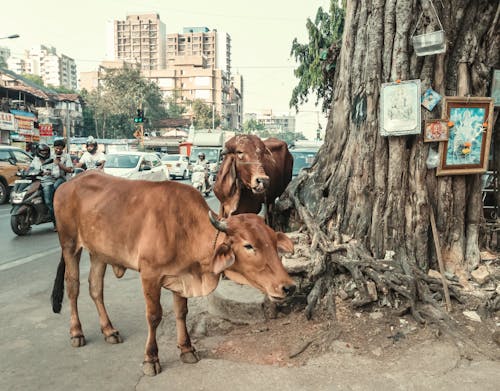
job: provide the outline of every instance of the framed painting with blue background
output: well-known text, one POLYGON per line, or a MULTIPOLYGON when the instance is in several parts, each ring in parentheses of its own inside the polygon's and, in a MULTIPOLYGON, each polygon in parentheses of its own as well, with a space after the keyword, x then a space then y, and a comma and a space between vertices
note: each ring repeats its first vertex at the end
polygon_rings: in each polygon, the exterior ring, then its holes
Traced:
POLYGON ((483 173, 487 170, 492 133, 492 126, 494 106, 492 98, 478 97, 444 97, 444 112, 449 122, 449 131, 448 140, 440 143, 440 163, 437 169, 436 175, 459 175, 483 173))
POLYGON ((435 107, 441 100, 442 98, 440 94, 439 94, 431 88, 428 88, 424 93, 421 98, 421 102, 422 106, 426 108, 427 110, 432 111, 435 107))

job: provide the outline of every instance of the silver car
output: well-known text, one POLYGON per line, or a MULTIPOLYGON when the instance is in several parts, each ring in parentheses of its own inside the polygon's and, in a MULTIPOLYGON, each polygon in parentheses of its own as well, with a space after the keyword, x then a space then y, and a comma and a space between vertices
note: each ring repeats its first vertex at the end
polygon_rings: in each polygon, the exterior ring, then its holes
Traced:
POLYGON ((169 171, 156 154, 146 152, 124 151, 122 152, 116 152, 106 155, 106 161, 104 167, 104 172, 116 176, 129 179, 135 179, 157 181, 163 181, 169 179, 169 171))

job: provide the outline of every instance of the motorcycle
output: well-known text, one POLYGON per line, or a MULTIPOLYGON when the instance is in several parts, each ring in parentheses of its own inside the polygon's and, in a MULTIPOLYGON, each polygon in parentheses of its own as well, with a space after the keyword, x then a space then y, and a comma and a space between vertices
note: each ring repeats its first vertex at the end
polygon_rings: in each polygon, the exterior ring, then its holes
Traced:
POLYGON ((11 211, 11 228, 14 233, 20 236, 26 235, 31 229, 32 225, 36 225, 53 221, 48 208, 43 199, 43 195, 41 183, 41 171, 21 171, 15 174, 21 178, 15 181, 13 189, 11 193, 10 201, 12 206, 11 211))
POLYGON ((214 181, 213 180, 213 175, 208 174, 208 170, 206 166, 198 164, 193 166, 192 171, 191 181, 193 186, 199 191, 206 196, 208 196, 212 189, 214 181), (208 176, 207 180, 204 179, 207 174, 208 176))

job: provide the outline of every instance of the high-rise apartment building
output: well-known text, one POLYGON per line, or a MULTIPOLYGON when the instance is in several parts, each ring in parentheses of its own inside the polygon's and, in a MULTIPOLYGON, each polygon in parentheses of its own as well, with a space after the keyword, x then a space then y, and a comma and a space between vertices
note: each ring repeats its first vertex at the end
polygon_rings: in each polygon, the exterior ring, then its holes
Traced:
POLYGON ((165 45, 166 29, 158 14, 143 14, 141 15, 127 15, 126 20, 122 21, 116 20, 113 22, 114 26, 113 30, 114 40, 114 60, 123 60, 134 63, 141 63, 141 70, 151 70, 164 69, 166 60, 165 45))
POLYGON ((181 34, 174 33, 172 34, 167 34, 167 68, 175 63, 177 57, 194 57, 198 56, 203 57, 207 68, 213 68, 220 69, 229 74, 231 73, 231 39, 229 34, 215 30, 210 30, 206 27, 185 27, 181 34))
POLYGON ((72 90, 77 90, 77 73, 75 60, 63 54, 58 55, 55 47, 41 46, 31 48, 29 51, 25 51, 24 57, 19 58, 15 57, 11 57, 7 60, 8 68, 14 72, 22 74, 23 73, 31 74, 40 76, 46 86, 65 87, 72 90))

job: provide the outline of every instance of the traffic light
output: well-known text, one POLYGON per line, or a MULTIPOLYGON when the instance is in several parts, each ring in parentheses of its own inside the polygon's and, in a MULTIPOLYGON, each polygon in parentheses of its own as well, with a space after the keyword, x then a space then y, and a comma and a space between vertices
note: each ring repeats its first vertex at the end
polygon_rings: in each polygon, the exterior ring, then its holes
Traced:
POLYGON ((144 113, 142 109, 137 109, 137 115, 134 119, 134 122, 137 123, 143 123, 144 121, 144 113))

